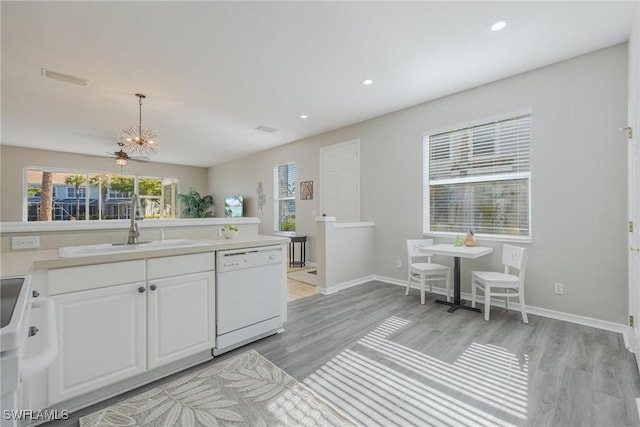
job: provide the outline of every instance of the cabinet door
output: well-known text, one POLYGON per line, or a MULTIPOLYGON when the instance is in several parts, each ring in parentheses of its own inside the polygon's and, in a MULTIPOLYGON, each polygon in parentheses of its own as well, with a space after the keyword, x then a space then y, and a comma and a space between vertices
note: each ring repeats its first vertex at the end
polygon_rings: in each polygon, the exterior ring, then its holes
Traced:
POLYGON ((148 367, 152 369, 214 347, 214 273, 211 271, 148 281, 148 367))
POLYGON ((63 294, 52 297, 56 305, 58 337, 59 341, 59 356, 49 370, 49 388, 50 404, 78 396, 141 373, 145 371, 146 325, 146 292, 139 292, 145 285, 144 281, 143 282, 63 294))

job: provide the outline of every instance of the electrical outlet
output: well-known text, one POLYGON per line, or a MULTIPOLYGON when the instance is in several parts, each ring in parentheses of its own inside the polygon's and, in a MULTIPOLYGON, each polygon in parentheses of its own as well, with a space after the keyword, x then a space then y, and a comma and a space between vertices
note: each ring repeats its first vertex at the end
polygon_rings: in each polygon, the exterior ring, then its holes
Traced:
POLYGON ((564 291, 563 290, 563 284, 561 283, 557 283, 557 281, 554 285, 554 293, 558 295, 563 295, 564 291))
POLYGON ((22 237, 12 237, 12 250, 30 249, 39 248, 39 236, 26 236, 22 237))
POLYGON ((396 260, 396 268, 400 268, 402 267, 402 263, 401 260, 396 260))

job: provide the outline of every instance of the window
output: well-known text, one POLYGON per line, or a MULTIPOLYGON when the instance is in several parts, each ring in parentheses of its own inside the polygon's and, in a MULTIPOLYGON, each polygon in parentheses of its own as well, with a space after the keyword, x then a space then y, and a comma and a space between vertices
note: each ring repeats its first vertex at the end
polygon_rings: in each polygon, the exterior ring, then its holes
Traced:
POLYGON ((107 191, 107 199, 130 199, 131 195, 131 193, 124 193, 120 191, 111 189, 112 188, 108 188, 107 191))
POLYGON ((426 135, 423 142, 423 232, 427 234, 442 233, 464 233, 471 228, 479 235, 501 237, 508 236, 531 237, 530 218, 530 180, 531 114, 526 114, 454 130, 426 135))
POLYGON ((296 167, 295 162, 275 166, 274 171, 275 207, 275 231, 295 231, 295 196, 296 190, 295 186, 296 180, 296 167))
POLYGON ((130 219, 130 201, 133 194, 137 192, 140 197, 146 219, 175 217, 174 211, 178 180, 173 178, 141 177, 130 175, 93 173, 57 169, 29 167, 25 172, 25 203, 24 216, 26 221, 102 220, 130 219))
MULTIPOLYGON (((72 187, 71 188, 67 188, 67 198, 75 198, 76 196, 76 189, 72 187)), ((84 186, 79 188, 77 193, 79 198, 85 198, 86 196, 86 189, 84 186)))

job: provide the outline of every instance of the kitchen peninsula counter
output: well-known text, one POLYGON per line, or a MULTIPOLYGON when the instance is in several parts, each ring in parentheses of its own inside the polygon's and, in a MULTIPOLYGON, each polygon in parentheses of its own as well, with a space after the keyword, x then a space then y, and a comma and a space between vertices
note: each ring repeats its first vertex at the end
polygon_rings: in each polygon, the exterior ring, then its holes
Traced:
POLYGON ((276 245, 287 244, 290 238, 277 236, 251 235, 244 237, 241 235, 233 239, 191 239, 201 241, 204 245, 173 248, 144 249, 144 244, 142 244, 140 249, 133 252, 71 257, 55 257, 33 261, 33 270, 45 270, 98 264, 170 256, 202 253, 233 249, 238 249, 276 245))

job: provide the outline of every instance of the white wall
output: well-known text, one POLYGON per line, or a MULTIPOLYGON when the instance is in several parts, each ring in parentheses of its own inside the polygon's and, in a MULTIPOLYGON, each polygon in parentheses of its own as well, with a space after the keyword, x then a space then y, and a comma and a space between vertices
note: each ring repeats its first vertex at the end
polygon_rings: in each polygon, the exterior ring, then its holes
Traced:
MULTIPOLYGON (((307 259, 311 261, 315 260, 316 249, 316 225, 313 219, 319 214, 319 192, 318 183, 319 165, 318 150, 320 145, 310 142, 287 145, 246 157, 238 161, 226 163, 209 169, 208 179, 209 183, 208 191, 213 194, 216 200, 224 200, 225 195, 244 195, 245 216, 257 217, 261 219, 260 234, 270 235, 274 234, 274 203, 273 170, 275 165, 295 161, 297 169, 297 183, 310 180, 314 181, 314 198, 310 200, 301 200, 297 194, 296 207, 296 234, 308 236, 307 247, 307 259), (262 181, 266 200, 262 213, 258 210, 256 189, 258 181, 262 181)), ((224 204, 216 204, 216 216, 224 216, 224 204)))
POLYGON ((325 294, 336 292, 345 286, 352 285, 354 281, 370 276, 374 270, 375 248, 375 223, 337 223, 335 217, 316 217, 318 241, 318 267, 317 271, 318 277, 317 284, 318 292, 325 294))
MULTIPOLYGON (((620 323, 626 322, 627 312, 627 279, 626 226, 627 222, 626 139, 618 129, 627 122, 627 45, 621 44, 367 121, 273 149, 209 169, 209 190, 216 194, 245 192, 254 196, 257 181, 262 180, 268 196, 260 232, 268 233, 273 222, 272 169, 275 164, 293 160, 298 162, 298 180, 313 180, 316 195, 321 184, 318 180, 318 149, 323 146, 359 138, 361 142, 361 221, 375 221, 375 274, 404 281, 404 269, 395 267, 397 259, 406 260, 404 239, 421 237, 422 224, 422 136, 425 131, 449 127, 524 109, 532 109, 532 218, 533 242, 525 245, 530 252, 526 286, 527 304, 620 323), (561 297, 553 294, 553 282, 564 282, 565 294, 561 297)), ((469 270, 473 268, 499 268, 501 243, 480 241, 480 245, 491 245, 499 249, 489 258, 463 261, 462 290, 469 292, 469 270)), ((316 198, 312 201, 298 201, 297 227, 314 240, 313 220, 318 208, 316 198)), ((452 262, 444 257, 437 262, 452 262)))

